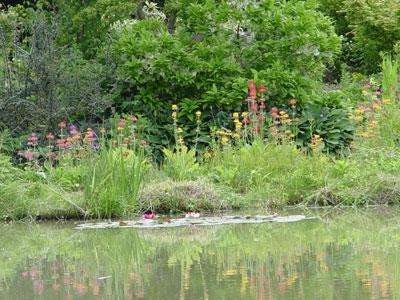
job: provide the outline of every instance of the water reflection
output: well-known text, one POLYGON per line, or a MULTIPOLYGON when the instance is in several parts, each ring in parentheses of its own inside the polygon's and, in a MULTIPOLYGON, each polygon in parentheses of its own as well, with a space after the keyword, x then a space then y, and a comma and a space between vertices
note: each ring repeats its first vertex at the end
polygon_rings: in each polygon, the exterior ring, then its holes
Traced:
POLYGON ((399 210, 346 211, 333 215, 322 212, 323 220, 289 224, 232 225, 218 227, 135 230, 131 229, 87 231, 77 232, 71 226, 51 225, 16 225, 0 227, 0 299, 317 299, 391 299, 400 294, 400 267, 398 250, 400 245, 399 210))

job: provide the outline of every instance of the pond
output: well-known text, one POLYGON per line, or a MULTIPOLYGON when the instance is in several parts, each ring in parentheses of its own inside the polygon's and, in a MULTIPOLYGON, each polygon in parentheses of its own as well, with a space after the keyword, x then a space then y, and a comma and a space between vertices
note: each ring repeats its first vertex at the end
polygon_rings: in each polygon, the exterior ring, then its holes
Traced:
POLYGON ((308 220, 292 223, 274 223, 141 229, 133 228, 119 229, 75 230, 73 223, 61 224, 52 223, 0 225, 0 299, 205 299, 393 299, 400 295, 400 210, 393 208, 376 208, 360 210, 343 210, 335 209, 302 211, 306 216, 319 216, 318 220, 308 220))

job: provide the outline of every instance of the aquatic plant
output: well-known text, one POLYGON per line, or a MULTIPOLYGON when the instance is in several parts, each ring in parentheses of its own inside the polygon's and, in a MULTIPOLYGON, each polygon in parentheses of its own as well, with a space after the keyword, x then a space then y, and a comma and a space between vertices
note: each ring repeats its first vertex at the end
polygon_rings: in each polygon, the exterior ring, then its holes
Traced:
POLYGON ((101 218, 107 217, 107 218, 124 216, 135 212, 139 193, 142 186, 144 176, 148 163, 144 156, 143 150, 139 149, 135 151, 121 148, 114 149, 112 146, 107 149, 103 149, 85 162, 86 166, 82 179, 82 184, 84 192, 85 207, 94 217, 101 218))

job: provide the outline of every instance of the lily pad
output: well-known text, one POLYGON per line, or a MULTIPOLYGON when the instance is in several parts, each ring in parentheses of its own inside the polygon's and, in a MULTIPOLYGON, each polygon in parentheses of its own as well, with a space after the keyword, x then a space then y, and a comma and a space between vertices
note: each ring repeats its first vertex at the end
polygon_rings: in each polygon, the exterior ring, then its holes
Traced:
POLYGON ((164 228, 186 226, 209 226, 233 224, 255 224, 267 222, 285 223, 290 222, 296 222, 311 219, 303 215, 291 215, 287 216, 267 215, 266 216, 259 215, 255 216, 228 216, 208 217, 204 217, 196 219, 190 218, 180 218, 170 219, 169 222, 158 222, 157 219, 149 220, 132 220, 111 222, 89 223, 78 224, 74 229, 92 229, 115 228, 164 228))

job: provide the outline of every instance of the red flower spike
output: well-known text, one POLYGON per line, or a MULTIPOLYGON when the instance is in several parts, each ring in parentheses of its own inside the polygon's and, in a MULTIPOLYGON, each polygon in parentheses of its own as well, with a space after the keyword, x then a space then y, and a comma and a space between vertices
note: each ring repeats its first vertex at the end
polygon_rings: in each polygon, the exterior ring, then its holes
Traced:
POLYGON ((46 135, 46 137, 48 140, 52 140, 56 137, 51 133, 50 133, 46 135))
POLYGON ((257 117, 258 120, 260 121, 265 119, 265 118, 262 114, 258 114, 257 117))
POLYGON ((270 112, 270 116, 275 119, 279 118, 279 116, 276 112, 272 112, 271 114, 270 112))
POLYGON ((249 80, 248 82, 249 96, 253 99, 254 99, 258 96, 257 95, 256 87, 253 80, 249 80))
POLYGON ((257 112, 258 108, 258 105, 256 103, 252 103, 251 106, 250 110, 252 111, 250 112, 257 112))
POLYGON ((271 113, 277 113, 278 112, 278 108, 276 107, 272 107, 270 110, 271 113))
POLYGON ((126 122, 124 119, 120 119, 118 123, 118 127, 122 129, 125 128, 126 122))

